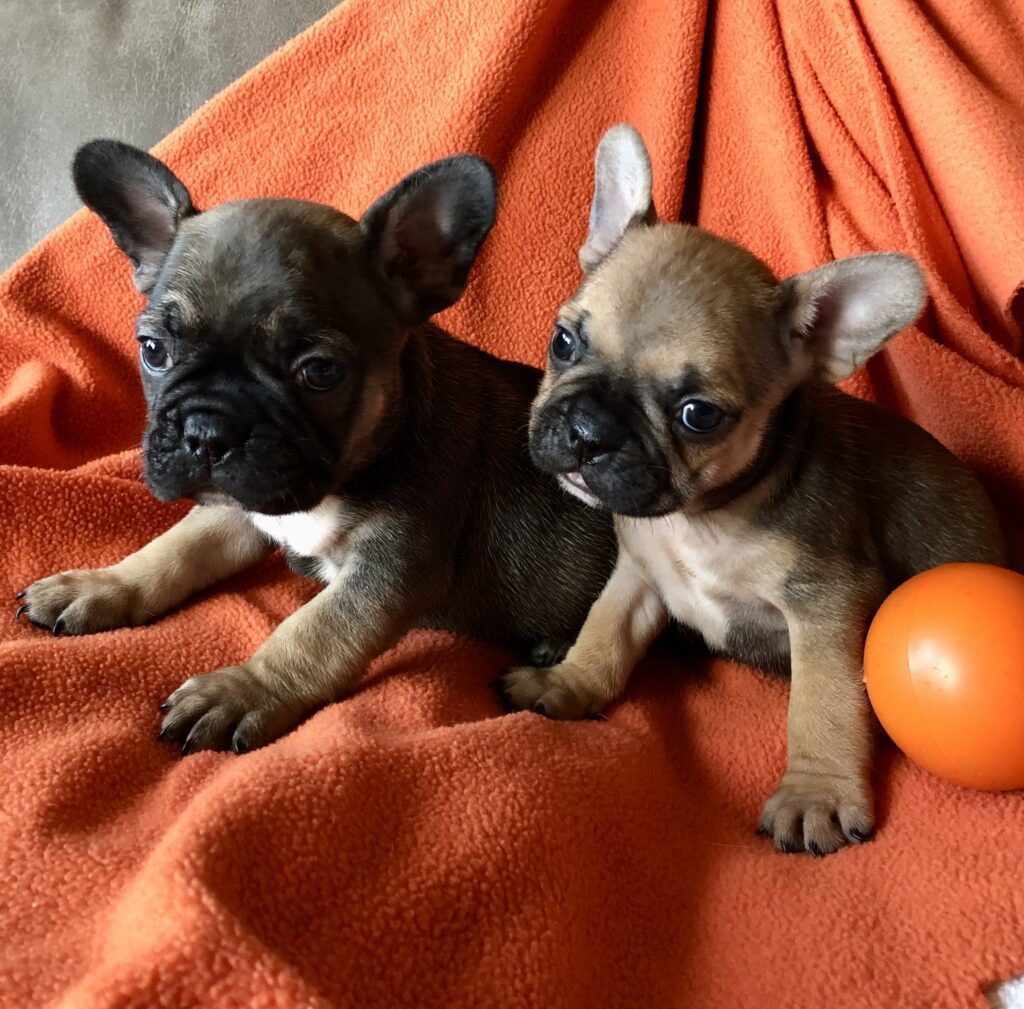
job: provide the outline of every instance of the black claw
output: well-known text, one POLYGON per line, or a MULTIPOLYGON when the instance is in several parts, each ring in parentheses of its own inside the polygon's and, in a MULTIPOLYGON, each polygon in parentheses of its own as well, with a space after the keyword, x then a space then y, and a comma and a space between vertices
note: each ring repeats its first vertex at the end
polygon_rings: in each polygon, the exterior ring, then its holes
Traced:
POLYGON ((807 842, 806 849, 814 858, 820 858, 824 856, 825 852, 815 841, 807 842))
POLYGON ((768 826, 763 823, 759 823, 756 832, 756 836, 763 836, 768 834, 769 830, 768 826))
POLYGON ((863 831, 858 828, 851 828, 849 832, 849 836, 854 843, 859 844, 863 843, 870 839, 873 835, 873 830, 869 828, 865 831, 863 831))
POLYGON ((792 844, 787 839, 776 839, 776 846, 779 852, 784 854, 799 853, 802 849, 800 846, 792 844))
POLYGON ((17 609, 15 616, 15 620, 19 620, 24 613, 29 609, 29 604, 23 604, 17 609))
POLYGON ((24 590, 16 594, 15 599, 17 602, 25 598, 27 590, 24 590))
POLYGON ((181 755, 184 756, 188 755, 193 752, 193 748, 194 744, 192 739, 189 736, 181 746, 181 755))
POLYGON ((539 701, 534 704, 533 711, 544 718, 550 717, 547 709, 543 702, 539 701))
POLYGON ((539 643, 528 651, 528 661, 531 666, 542 668, 554 666, 563 660, 570 647, 570 643, 566 642, 548 640, 539 643))
POLYGON ((166 700, 158 705, 158 710, 163 711, 170 710, 173 706, 169 700, 166 700))
POLYGON ((166 727, 162 727, 158 734, 157 739, 158 742, 164 740, 168 734, 168 730, 166 727))
POLYGON ((52 632, 54 636, 60 636, 64 634, 65 630, 65 625, 62 619, 58 618, 53 625, 52 632))
POLYGON ((244 741, 237 737, 232 739, 232 748, 235 753, 239 755, 247 753, 249 749, 248 745, 244 741))

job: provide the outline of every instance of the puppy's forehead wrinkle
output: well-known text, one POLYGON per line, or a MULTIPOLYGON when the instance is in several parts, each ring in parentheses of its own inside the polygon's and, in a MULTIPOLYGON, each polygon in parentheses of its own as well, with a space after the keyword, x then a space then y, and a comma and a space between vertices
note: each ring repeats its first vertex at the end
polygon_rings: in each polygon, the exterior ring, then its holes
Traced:
POLYGON ((588 276, 573 302, 575 312, 588 314, 588 336, 600 355, 617 363, 628 361, 637 375, 649 380, 664 380, 667 374, 683 374, 688 367, 696 367, 709 383, 736 388, 743 395, 749 395, 748 382, 757 385, 781 353, 773 332, 778 310, 777 281, 769 269, 748 251, 697 228, 659 225, 628 231, 613 253, 588 276))
POLYGON ((341 267, 350 252, 345 241, 339 241, 330 224, 307 212, 303 204, 293 207, 272 202, 266 205, 247 202, 225 205, 200 216, 192 227, 183 233, 183 246, 179 269, 195 274, 195 281, 206 282, 211 279, 226 285, 246 287, 277 279, 296 278, 312 273, 327 259, 341 267))
POLYGON ((670 393, 676 397, 681 398, 685 396, 694 395, 704 391, 706 383, 699 368, 692 363, 688 363, 677 381, 670 383, 670 393))
MULTIPOLYGON (((365 278, 362 230, 354 220, 331 208, 298 200, 255 199, 223 204, 185 221, 151 300, 151 306, 175 302, 181 305, 183 329, 212 335, 257 327, 264 336, 292 341, 305 330, 319 338, 325 330, 356 330, 365 308, 375 306, 378 300, 365 278)), ((148 316, 156 324, 159 316, 148 316)))

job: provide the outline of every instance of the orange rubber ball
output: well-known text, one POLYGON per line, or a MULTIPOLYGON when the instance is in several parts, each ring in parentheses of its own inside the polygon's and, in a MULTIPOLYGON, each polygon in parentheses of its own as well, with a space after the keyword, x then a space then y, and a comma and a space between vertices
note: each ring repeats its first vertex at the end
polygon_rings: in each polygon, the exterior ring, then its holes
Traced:
POLYGON ((911 578, 887 597, 871 624, 865 646, 864 671, 867 692, 880 723, 899 748, 925 769, 956 784, 983 790, 1024 789, 1024 576, 993 565, 959 563, 940 566, 911 578))

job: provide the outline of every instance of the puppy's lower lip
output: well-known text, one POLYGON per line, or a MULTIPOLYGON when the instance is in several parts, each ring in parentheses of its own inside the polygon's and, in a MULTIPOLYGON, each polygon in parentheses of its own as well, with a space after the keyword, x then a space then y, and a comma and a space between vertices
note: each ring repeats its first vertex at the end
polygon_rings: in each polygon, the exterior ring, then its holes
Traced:
POLYGON ((589 487, 580 472, 575 472, 559 474, 558 479, 567 490, 586 504, 592 507, 600 506, 600 500, 589 487))
POLYGON ((217 490, 206 490, 197 492, 194 496, 194 500, 200 505, 225 506, 240 508, 243 506, 237 500, 226 494, 217 490))

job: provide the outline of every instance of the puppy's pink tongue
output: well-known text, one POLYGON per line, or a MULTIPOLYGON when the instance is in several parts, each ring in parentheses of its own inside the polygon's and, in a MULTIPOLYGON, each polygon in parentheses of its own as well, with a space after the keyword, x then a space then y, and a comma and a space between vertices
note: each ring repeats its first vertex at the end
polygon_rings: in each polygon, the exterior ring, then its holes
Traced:
POLYGON ((589 491, 589 488, 581 472, 578 471, 564 474, 564 478, 578 488, 585 491, 589 491))

